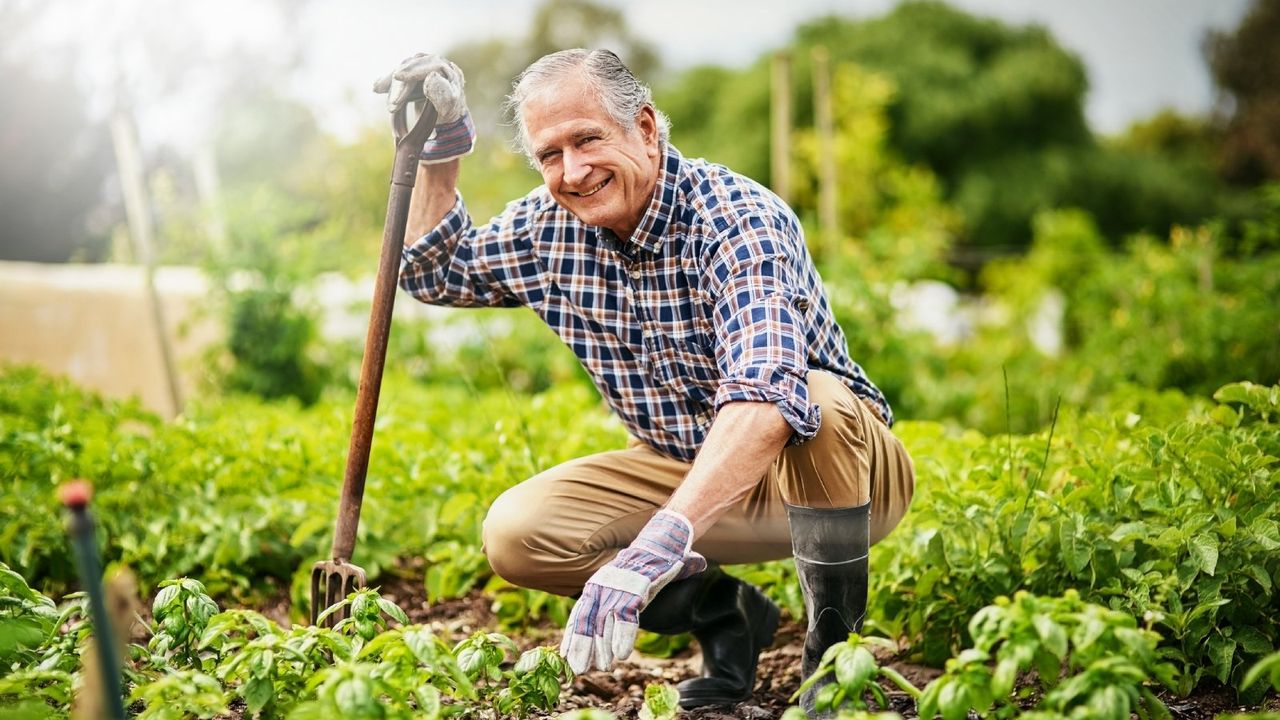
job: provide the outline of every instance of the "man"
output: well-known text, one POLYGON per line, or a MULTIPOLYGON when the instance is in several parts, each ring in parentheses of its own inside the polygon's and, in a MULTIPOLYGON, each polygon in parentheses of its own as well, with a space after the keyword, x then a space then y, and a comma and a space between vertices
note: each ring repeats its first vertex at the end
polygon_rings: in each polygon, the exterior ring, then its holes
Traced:
POLYGON ((389 94, 392 110, 423 94, 439 111, 439 126, 424 148, 408 231, 400 285, 420 301, 458 306, 530 306, 567 342, 633 437, 627 448, 567 462, 511 488, 494 502, 484 524, 485 551, 495 572, 516 584, 577 598, 560 648, 575 672, 607 668, 630 655, 638 628, 661 633, 692 632, 703 651, 703 675, 679 685, 683 708, 732 703, 751 696, 759 652, 773 640, 779 609, 755 588, 722 572, 717 565, 795 557, 809 618, 802 672, 812 674, 826 648, 860 629, 866 605, 868 547, 893 529, 905 513, 915 484, 911 459, 891 432, 892 412, 881 393, 850 358, 793 212, 766 188, 721 166, 685 158, 668 141, 668 120, 652 106, 650 93, 611 51, 569 50, 541 58, 520 75, 509 100, 521 148, 546 182, 482 227, 473 226, 456 187, 460 160, 475 143, 459 69, 441 57, 417 55, 374 87, 389 94))

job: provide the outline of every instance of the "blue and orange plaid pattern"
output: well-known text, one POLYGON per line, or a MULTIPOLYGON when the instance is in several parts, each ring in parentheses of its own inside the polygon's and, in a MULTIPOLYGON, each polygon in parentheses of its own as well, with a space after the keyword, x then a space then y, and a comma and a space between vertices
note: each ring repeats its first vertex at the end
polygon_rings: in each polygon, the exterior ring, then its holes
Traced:
POLYGON ((795 431, 793 443, 813 437, 821 423, 819 409, 810 403, 806 382, 808 369, 821 369, 840 377, 856 394, 876 406, 891 425, 892 413, 882 394, 851 359, 794 213, 768 189, 719 165, 685 157, 668 144, 655 195, 632 238, 621 239, 606 229, 584 224, 555 202, 544 186, 515 201, 487 225, 474 227, 461 197, 439 225, 404 251, 400 285, 422 302, 456 306, 528 306, 538 313, 574 352, 601 393, 633 435, 671 458, 693 461, 720 406, 733 401, 774 402, 795 431))

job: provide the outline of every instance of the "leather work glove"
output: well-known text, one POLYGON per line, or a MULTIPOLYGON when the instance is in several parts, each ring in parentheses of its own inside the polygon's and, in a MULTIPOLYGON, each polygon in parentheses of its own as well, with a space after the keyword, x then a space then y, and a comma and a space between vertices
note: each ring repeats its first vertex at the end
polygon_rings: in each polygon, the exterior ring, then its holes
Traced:
POLYGON ((465 80, 463 73, 455 64, 439 55, 418 53, 402 62, 397 69, 377 80, 373 87, 374 92, 388 94, 388 110, 394 114, 411 101, 426 99, 438 112, 437 126, 420 153, 420 161, 427 163, 440 163, 466 155, 473 150, 476 136, 473 122, 467 108, 464 90, 465 80))
POLYGON ((688 519, 672 511, 660 510, 645 526, 634 541, 588 580, 569 617, 560 651, 576 675, 593 667, 607 671, 615 661, 627 658, 633 650, 638 629, 639 613, 665 585, 675 580, 692 576, 706 569, 707 561, 702 555, 691 551, 693 529, 688 519))

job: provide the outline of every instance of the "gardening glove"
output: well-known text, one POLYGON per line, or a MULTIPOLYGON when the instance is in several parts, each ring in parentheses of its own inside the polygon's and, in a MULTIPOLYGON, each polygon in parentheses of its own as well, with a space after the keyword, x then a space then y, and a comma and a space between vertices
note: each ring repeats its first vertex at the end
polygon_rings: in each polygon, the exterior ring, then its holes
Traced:
POLYGON ((584 672, 591 667, 607 671, 614 661, 626 659, 633 650, 638 629, 639 613, 663 587, 672 581, 692 576, 706 569, 707 561, 702 555, 691 551, 693 529, 689 520, 675 511, 660 510, 645 526, 634 541, 588 580, 569 617, 560 651, 575 674, 584 672))
POLYGON ((398 69, 374 82, 374 92, 388 94, 388 110, 394 114, 411 101, 425 99, 437 110, 437 126, 420 153, 420 161, 427 163, 440 163, 469 154, 473 150, 476 136, 473 122, 467 108, 464 90, 465 80, 462 72, 455 64, 440 56, 418 53, 402 62, 398 69))

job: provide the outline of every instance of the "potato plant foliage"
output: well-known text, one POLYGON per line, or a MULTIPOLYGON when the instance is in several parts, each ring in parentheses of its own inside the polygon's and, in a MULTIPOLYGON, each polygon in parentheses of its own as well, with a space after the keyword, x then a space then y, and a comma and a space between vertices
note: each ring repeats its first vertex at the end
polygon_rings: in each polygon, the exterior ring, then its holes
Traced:
MULTIPOLYGON (((1275 683, 1280 567, 1280 501, 1275 497, 1280 453, 1280 387, 1238 383, 1221 388, 1212 399, 1135 389, 1110 394, 1099 411, 1062 410, 1051 429, 1027 436, 987 436, 934 423, 902 421, 897 429, 917 461, 918 493, 906 522, 874 550, 868 634, 890 637, 913 659, 947 667, 941 679, 918 691, 921 714, 952 718, 964 707, 1000 717, 1164 717, 1152 693, 1161 684, 1183 694, 1212 678, 1255 698, 1275 683), (1025 707, 1029 687, 1042 705, 1025 707)), ((95 480, 100 545, 108 562, 129 565, 154 601, 150 641, 130 648, 125 692, 139 718, 213 717, 235 702, 257 717, 450 717, 472 712, 512 718, 552 710, 568 678, 562 658, 546 647, 518 656, 508 636, 484 632, 452 645, 407 619, 396 606, 370 590, 343 600, 352 616, 335 629, 280 626, 247 609, 275 587, 292 586, 295 617, 301 617, 308 566, 326 550, 349 427, 349 398, 326 399, 309 408, 234 398, 198 406, 168 424, 130 404, 109 402, 31 369, 0 370, 0 709, 15 717, 65 717, 88 631, 79 595, 63 595, 74 583, 74 568, 53 491, 60 480, 82 476, 95 480)), ((561 621, 568 601, 510 587, 494 577, 480 550, 480 525, 489 502, 505 488, 562 460, 620 446, 626 435, 585 387, 572 383, 532 395, 432 385, 389 376, 371 464, 357 557, 374 581, 408 559, 425 558, 422 580, 432 601, 481 589, 489 593, 507 632, 542 616, 561 621)), ((833 650, 823 670, 838 679, 823 699, 848 717, 869 717, 884 706, 868 684, 874 678, 897 680, 856 642, 833 650)), ((802 611, 792 568, 784 562, 734 570, 760 583, 794 614, 802 611)), ((650 713, 675 706, 669 691, 652 690, 650 713)), ((569 717, 605 717, 594 710, 569 717)))

